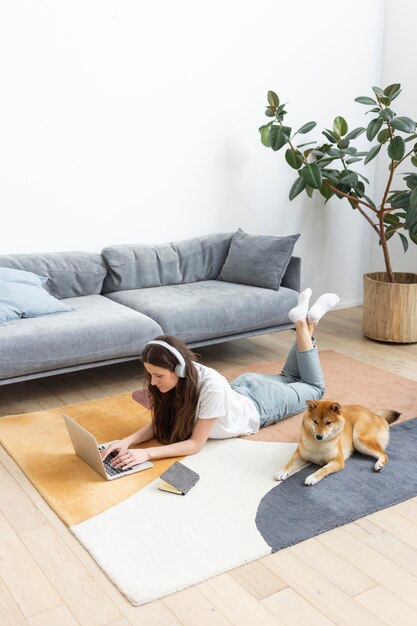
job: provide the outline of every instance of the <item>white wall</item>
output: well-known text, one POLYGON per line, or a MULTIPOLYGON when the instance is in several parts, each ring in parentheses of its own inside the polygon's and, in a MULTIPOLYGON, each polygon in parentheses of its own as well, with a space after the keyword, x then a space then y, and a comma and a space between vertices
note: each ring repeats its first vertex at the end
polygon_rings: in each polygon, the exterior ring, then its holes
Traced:
POLYGON ((188 0, 160 0, 156 3, 127 0, 19 1, 0 4, 0 82, 3 94, 0 100, 0 115, 4 126, 0 139, 0 253, 79 249, 98 251, 105 245, 125 242, 161 242, 239 228, 258 234, 302 234, 294 252, 303 257, 303 283, 316 291, 337 290, 345 306, 361 301, 361 275, 369 269, 370 228, 343 201, 331 200, 325 208, 320 198, 312 202, 303 196, 290 203, 287 194, 296 174, 284 162, 284 152, 274 153, 260 145, 257 128, 268 120, 263 115, 267 89, 276 90, 285 102, 290 100, 288 122, 295 127, 312 119, 329 128, 335 115, 343 114, 354 127, 363 123, 363 106, 354 103, 354 98, 380 82, 383 11, 382 0, 351 0, 348 4, 331 0, 301 0, 289 4, 275 0, 213 0, 210 4, 188 0))
MULTIPOLYGON (((417 19, 417 3, 413 0, 386 0, 386 13, 381 84, 383 88, 392 83, 401 83, 403 91, 393 103, 392 108, 400 115, 404 115, 417 121, 417 86, 415 66, 415 26, 417 19)), ((417 272, 417 246, 410 241, 408 251, 405 255, 399 236, 395 236, 390 240, 389 245, 392 265, 392 269, 399 272, 404 271, 417 272)), ((379 159, 377 164, 376 189, 378 197, 381 200, 387 181, 387 169, 388 159, 379 159)), ((371 271, 385 271, 382 249, 373 237, 372 242, 371 271)), ((393 189, 404 188, 405 184, 400 175, 394 178, 393 189)), ((415 169, 407 160, 401 167, 400 171, 407 172, 415 169)))

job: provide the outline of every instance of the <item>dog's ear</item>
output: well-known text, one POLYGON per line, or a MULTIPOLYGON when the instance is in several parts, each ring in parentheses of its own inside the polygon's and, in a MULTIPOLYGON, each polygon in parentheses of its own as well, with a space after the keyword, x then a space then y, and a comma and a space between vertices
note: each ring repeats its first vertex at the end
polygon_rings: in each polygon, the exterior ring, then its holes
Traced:
POLYGON ((312 400, 307 400, 306 402, 308 411, 310 412, 314 410, 318 406, 317 402, 316 402, 312 400))
POLYGON ((341 405, 338 403, 336 402, 332 404, 331 409, 334 413, 336 413, 340 415, 342 411, 341 405))

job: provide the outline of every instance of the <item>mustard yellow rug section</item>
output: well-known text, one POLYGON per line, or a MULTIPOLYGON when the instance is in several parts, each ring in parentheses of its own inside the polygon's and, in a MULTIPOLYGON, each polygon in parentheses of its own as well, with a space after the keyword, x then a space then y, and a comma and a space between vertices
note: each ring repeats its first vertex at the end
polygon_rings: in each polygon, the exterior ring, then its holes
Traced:
MULTIPOLYGON (((127 498, 157 478, 173 463, 173 459, 155 460, 153 468, 112 481, 106 481, 88 465, 75 455, 62 415, 66 413, 95 436, 99 443, 121 438, 133 432, 150 420, 150 412, 131 399, 131 394, 127 392, 112 397, 90 401, 38 412, 9 416, 0 419, 0 440, 2 444, 48 503, 67 525, 71 526, 86 520, 127 498)), ((158 445, 155 441, 146 445, 158 445)))

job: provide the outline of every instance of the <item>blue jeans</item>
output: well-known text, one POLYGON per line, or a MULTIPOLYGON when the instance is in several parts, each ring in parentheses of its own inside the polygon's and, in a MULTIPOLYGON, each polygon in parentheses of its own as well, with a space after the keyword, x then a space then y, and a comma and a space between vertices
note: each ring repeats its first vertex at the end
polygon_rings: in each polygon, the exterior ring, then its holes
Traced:
POLYGON ((255 404, 259 412, 261 428, 269 425, 305 410, 307 400, 318 400, 323 397, 325 389, 324 379, 316 346, 306 351, 298 351, 294 343, 289 353, 281 373, 276 375, 266 375, 258 373, 247 373, 240 376, 231 382, 231 387, 237 392, 250 398, 255 404))

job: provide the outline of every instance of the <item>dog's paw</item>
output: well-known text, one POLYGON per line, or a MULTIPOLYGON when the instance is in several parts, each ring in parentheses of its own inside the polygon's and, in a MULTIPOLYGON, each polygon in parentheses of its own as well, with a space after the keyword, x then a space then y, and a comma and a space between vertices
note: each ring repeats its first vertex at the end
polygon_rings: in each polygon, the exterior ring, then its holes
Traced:
POLYGON ((382 460, 378 460, 375 464, 374 467, 375 471, 377 471, 379 472, 383 470, 385 465, 385 464, 382 460))
POLYGON ((320 478, 316 476, 316 473, 313 473, 306 477, 304 484, 310 486, 316 484, 318 481, 319 483, 320 478))
POLYGON ((274 476, 274 480, 281 482, 282 481, 289 477, 289 473, 284 471, 285 470, 279 470, 274 476))

